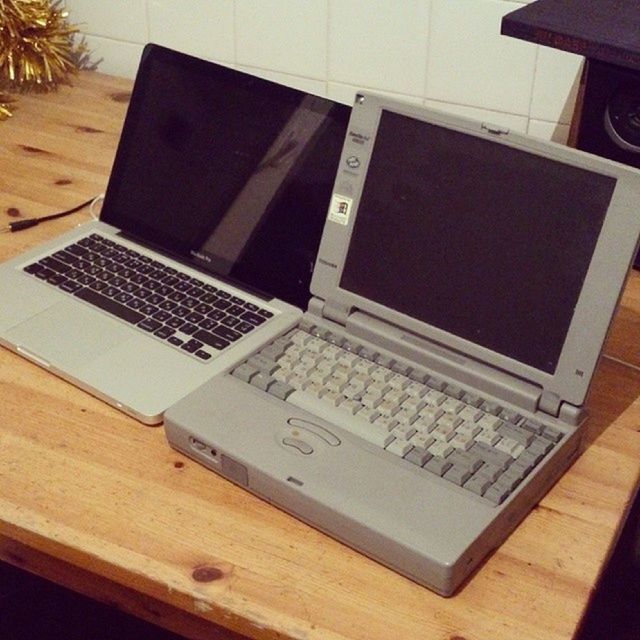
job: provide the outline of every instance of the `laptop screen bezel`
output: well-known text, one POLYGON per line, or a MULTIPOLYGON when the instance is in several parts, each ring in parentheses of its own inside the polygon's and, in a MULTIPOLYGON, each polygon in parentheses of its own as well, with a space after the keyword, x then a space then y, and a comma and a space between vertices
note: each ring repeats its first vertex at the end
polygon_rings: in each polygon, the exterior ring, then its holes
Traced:
MULTIPOLYGON (((250 262, 244 256, 235 263, 225 264, 221 267, 216 255, 202 255, 199 246, 184 248, 174 244, 170 231, 160 226, 150 226, 146 220, 129 216, 123 202, 123 179, 132 163, 137 171, 136 161, 137 128, 140 119, 145 117, 144 102, 147 89, 154 81, 151 77, 151 70, 158 68, 176 70, 187 78, 200 79, 209 86, 237 89, 238 94, 246 93, 287 105, 299 105, 307 110, 328 115, 318 131, 346 126, 351 108, 342 103, 203 59, 198 58, 149 42, 144 48, 106 191, 100 221, 113 226, 125 236, 216 278, 249 291, 265 299, 278 298, 299 307, 306 305, 313 262, 322 232, 324 199, 320 205, 319 191, 314 193, 318 201, 317 206, 312 206, 309 199, 299 203, 297 210, 291 209, 291 221, 271 225, 284 235, 289 233, 297 244, 299 254, 305 253, 306 263, 299 262, 277 273, 275 267, 269 273, 261 269, 258 273, 250 262), (294 223, 308 231, 303 238, 296 237, 290 229, 298 229, 294 223)), ((327 154, 326 185, 327 197, 330 190, 342 136, 341 132, 331 156, 315 142, 311 145, 315 157, 327 154)), ((212 153, 217 153, 216 142, 212 141, 212 153)), ((267 121, 269 113, 260 114, 267 121)), ((291 251, 279 255, 293 255, 291 251)), ((306 147, 303 152, 309 156, 306 147)))
MULTIPOLYGON (((498 127, 403 103, 393 99, 362 92, 354 106, 334 189, 334 197, 345 197, 350 203, 348 216, 342 219, 330 208, 311 285, 312 293, 331 307, 349 313, 357 310, 404 330, 440 348, 445 347, 458 356, 462 355, 537 385, 546 392, 578 406, 584 402, 601 349, 636 249, 640 226, 636 205, 640 198, 640 171, 553 143, 506 131, 498 127), (342 288, 340 284, 351 237, 381 115, 386 110, 492 141, 614 178, 616 182, 613 194, 554 372, 548 373, 420 321, 342 288), (359 167, 354 167, 354 156, 358 159, 359 167)), ((376 253, 384 251, 384 247, 376 247, 376 253)))

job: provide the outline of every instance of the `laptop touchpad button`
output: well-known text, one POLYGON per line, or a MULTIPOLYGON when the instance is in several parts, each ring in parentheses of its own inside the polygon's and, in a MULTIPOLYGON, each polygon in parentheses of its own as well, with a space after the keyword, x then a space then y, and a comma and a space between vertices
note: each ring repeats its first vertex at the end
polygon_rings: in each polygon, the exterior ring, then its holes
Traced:
POLYGON ((100 355, 131 337, 131 329, 108 317, 81 304, 72 304, 65 301, 54 305, 9 330, 6 336, 10 342, 47 361, 54 367, 58 366, 68 369, 80 367, 100 355))

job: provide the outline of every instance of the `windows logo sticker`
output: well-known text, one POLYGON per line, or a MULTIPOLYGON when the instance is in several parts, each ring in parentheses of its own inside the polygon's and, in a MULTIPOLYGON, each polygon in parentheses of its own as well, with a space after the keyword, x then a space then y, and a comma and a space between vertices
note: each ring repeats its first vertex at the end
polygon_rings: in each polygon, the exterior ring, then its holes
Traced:
POLYGON ((344 225, 348 225, 350 214, 353 200, 351 198, 337 194, 333 194, 328 216, 329 220, 344 225))

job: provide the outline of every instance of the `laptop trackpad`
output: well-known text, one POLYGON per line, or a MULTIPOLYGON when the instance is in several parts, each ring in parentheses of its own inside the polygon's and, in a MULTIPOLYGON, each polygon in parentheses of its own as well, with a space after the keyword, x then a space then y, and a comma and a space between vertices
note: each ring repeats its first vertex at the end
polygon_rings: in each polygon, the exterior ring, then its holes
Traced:
POLYGON ((17 347, 22 347, 29 353, 45 360, 53 366, 63 365, 65 369, 75 368, 83 365, 131 337, 131 329, 81 304, 63 301, 54 305, 12 328, 6 334, 6 338, 17 347))

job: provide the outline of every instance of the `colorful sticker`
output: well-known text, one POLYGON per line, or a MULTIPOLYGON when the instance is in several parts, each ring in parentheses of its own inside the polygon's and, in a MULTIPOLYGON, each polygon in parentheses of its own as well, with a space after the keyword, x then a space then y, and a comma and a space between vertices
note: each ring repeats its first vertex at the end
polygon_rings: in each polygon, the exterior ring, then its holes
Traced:
POLYGON ((329 220, 346 226, 348 223, 353 200, 351 198, 338 194, 334 194, 331 203, 328 215, 329 220))

